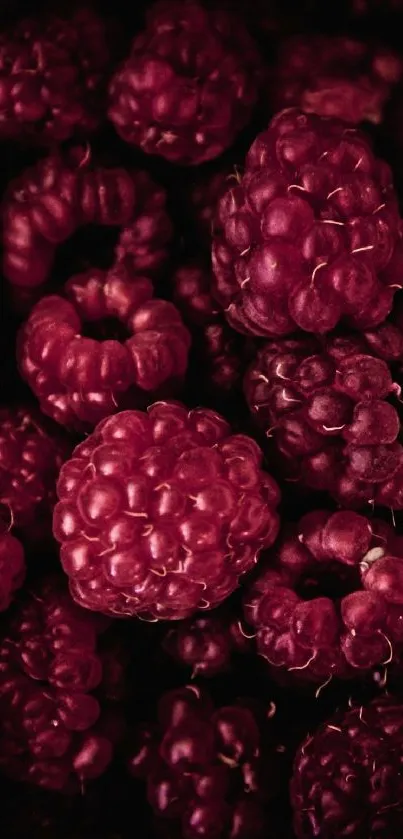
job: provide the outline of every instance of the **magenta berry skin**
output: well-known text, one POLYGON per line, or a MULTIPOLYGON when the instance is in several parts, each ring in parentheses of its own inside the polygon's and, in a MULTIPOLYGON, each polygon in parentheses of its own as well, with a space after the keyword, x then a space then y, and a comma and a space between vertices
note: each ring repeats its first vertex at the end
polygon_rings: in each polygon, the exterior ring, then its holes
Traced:
POLYGON ((387 165, 374 156, 367 138, 358 129, 346 128, 345 123, 304 113, 294 108, 277 113, 265 132, 258 135, 248 153, 243 176, 229 188, 219 202, 214 225, 212 259, 214 275, 213 293, 225 312, 229 323, 240 332, 266 337, 282 337, 299 329, 319 334, 329 332, 341 321, 360 330, 371 329, 384 321, 392 307, 394 287, 400 284, 400 272, 387 270, 401 237, 398 208, 391 173, 387 165))
POLYGON ((375 699, 370 703, 341 711, 309 735, 296 754, 290 790, 296 839, 337 839, 348 836, 357 839, 380 839, 401 835, 403 827, 403 785, 401 771, 403 756, 403 707, 399 699, 389 696, 375 699))
POLYGON ((258 568, 244 596, 244 615, 256 634, 256 650, 267 660, 272 674, 293 683, 320 684, 331 678, 346 679, 359 678, 384 664, 393 662, 396 672, 401 660, 403 601, 403 544, 396 537, 393 529, 384 523, 350 511, 333 512, 318 510, 303 516, 297 524, 286 526, 278 541, 258 568))
POLYGON ((205 8, 195 0, 163 0, 155 3, 149 11, 146 28, 133 42, 130 55, 113 77, 110 86, 109 117, 120 137, 126 142, 139 147, 145 152, 161 156, 174 163, 195 165, 215 158, 231 145, 238 133, 248 122, 256 105, 261 74, 261 60, 254 44, 241 20, 221 9, 205 8))
POLYGON ((116 263, 109 271, 93 269, 71 278, 65 286, 66 298, 56 295, 43 297, 33 308, 19 335, 18 357, 20 372, 39 400, 42 410, 56 421, 70 428, 91 428, 124 405, 140 407, 153 395, 173 395, 181 383, 186 372, 190 337, 175 306, 169 302, 153 298, 153 286, 149 279, 134 275, 125 263, 116 263), (112 327, 107 325, 110 318, 116 319, 127 334, 127 340, 105 339, 112 327), (93 325, 99 323, 102 340, 84 337, 85 324, 93 325))
POLYGON ((25 576, 25 564, 24 551, 23 547, 17 538, 8 532, 1 529, 0 532, 0 612, 4 611, 9 607, 15 593, 23 584, 25 576))
POLYGON ((82 136, 94 131, 102 120, 106 84, 112 59, 110 26, 89 8, 82 8, 65 19, 52 16, 44 20, 24 20, 0 37, 0 135, 2 139, 35 141, 42 144, 60 143, 78 134, 82 136))
POLYGON ((53 535, 61 544, 61 562, 69 578, 72 595, 80 605, 106 614, 180 620, 219 604, 236 588, 240 577, 253 567, 262 548, 270 546, 277 536, 279 491, 273 479, 261 470, 262 454, 255 441, 243 435, 233 435, 225 420, 218 414, 206 409, 188 410, 178 402, 157 402, 146 411, 125 411, 102 421, 91 435, 74 450, 73 457, 61 470, 57 488, 59 500, 54 512, 53 535))
POLYGON ((249 408, 257 423, 273 441, 287 472, 304 486, 329 492, 336 501, 347 507, 360 508, 369 502, 398 509, 403 508, 403 449, 399 441, 400 423, 396 399, 399 389, 392 379, 390 365, 401 357, 403 332, 397 326, 387 323, 365 335, 347 334, 342 338, 330 337, 321 341, 306 337, 269 342, 261 348, 245 376, 244 389, 249 408))
POLYGON ((0 765, 3 772, 16 780, 27 782, 49 789, 72 791, 81 784, 103 773, 111 759, 114 742, 101 706, 103 677, 101 635, 106 625, 75 604, 59 580, 49 579, 24 597, 14 610, 3 632, 0 648, 0 765))
POLYGON ((31 289, 46 282, 51 272, 57 246, 65 241, 81 227, 89 224, 121 228, 116 254, 117 262, 126 262, 135 273, 153 274, 161 269, 167 257, 166 247, 173 230, 165 209, 165 191, 155 184, 145 171, 129 171, 121 168, 108 169, 92 164, 89 152, 76 147, 67 154, 53 154, 28 169, 10 185, 2 206, 3 228, 3 272, 10 284, 31 289))
POLYGON ((309 35, 305 34, 286 39, 281 47, 273 80, 273 103, 276 111, 286 107, 296 106, 308 113, 313 113, 323 117, 336 117, 352 124, 368 121, 377 124, 382 122, 384 108, 393 91, 393 87, 400 81, 403 73, 402 59, 394 51, 368 42, 363 42, 342 36, 309 35))
POLYGON ((208 694, 195 687, 188 686, 161 695, 159 723, 141 728, 129 759, 129 769, 134 776, 147 782, 147 797, 155 815, 172 827, 173 834, 188 839, 227 839, 230 835, 237 839, 261 839, 268 835, 268 821, 273 787, 268 780, 269 775, 278 770, 276 757, 267 741, 268 733, 265 725, 251 707, 241 701, 230 706, 214 708, 208 694))
POLYGON ((233 617, 230 611, 218 610, 214 613, 199 616, 180 622, 177 626, 168 629, 163 640, 163 648, 171 657, 184 666, 190 668, 193 676, 211 677, 230 669, 233 657, 236 652, 243 653, 248 651, 251 643, 250 639, 243 631, 240 621, 233 617))
POLYGON ((69 446, 61 436, 57 427, 47 423, 37 410, 23 406, 15 408, 0 408, 0 498, 1 516, 5 517, 8 526, 15 526, 19 529, 32 535, 33 531, 38 532, 38 520, 48 520, 56 500, 55 490, 57 477, 62 464, 70 452, 69 446))

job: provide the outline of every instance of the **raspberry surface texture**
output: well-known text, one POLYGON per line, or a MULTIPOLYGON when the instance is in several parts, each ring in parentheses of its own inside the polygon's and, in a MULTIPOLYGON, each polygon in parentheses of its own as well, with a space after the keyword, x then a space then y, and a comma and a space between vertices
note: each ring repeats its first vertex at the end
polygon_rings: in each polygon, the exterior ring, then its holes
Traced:
POLYGON ((14 408, 0 408, 0 518, 4 518, 6 524, 30 532, 31 527, 36 525, 39 519, 49 519, 56 499, 56 481, 61 465, 69 453, 68 444, 60 435, 56 426, 47 423, 37 410, 30 407, 23 406, 14 408))
POLYGON ((163 0, 154 4, 148 12, 146 28, 133 42, 130 55, 112 79, 110 86, 109 116, 121 138, 148 153, 162 156, 171 162, 189 165, 199 164, 216 157, 232 144, 238 133, 248 123, 257 100, 260 74, 260 59, 256 48, 241 19, 219 8, 208 9, 193 0, 163 0))
POLYGON ((57 488, 59 500, 54 512, 53 530, 55 538, 61 543, 61 563, 70 580, 70 591, 79 605, 111 615, 124 616, 139 615, 148 619, 181 619, 219 604, 236 588, 240 577, 254 566, 261 549, 272 544, 277 535, 279 491, 273 479, 262 470, 262 454, 256 443, 246 435, 232 434, 227 422, 218 414, 206 409, 188 410, 177 402, 159 402, 148 408, 147 412, 125 411, 102 421, 90 437, 76 448, 71 459, 61 469, 57 488))
POLYGON ((305 336, 269 342, 259 351, 245 378, 245 393, 250 408, 258 423, 272 441, 288 477, 310 488, 328 492, 340 503, 348 507, 358 508, 374 504, 395 509, 403 509, 403 450, 400 440, 400 386, 392 380, 391 363, 401 361, 403 349, 403 334, 397 325, 386 323, 364 335, 349 334, 320 341, 305 336))
POLYGON ((171 823, 175 835, 192 839, 203 836, 207 839, 262 839, 268 835, 270 800, 273 794, 273 780, 279 761, 271 742, 271 735, 267 721, 261 718, 245 700, 226 706, 214 706, 208 694, 195 687, 188 686, 163 694, 159 703, 157 724, 139 729, 128 767, 134 776, 147 781, 147 798, 156 816, 171 823))
POLYGON ((19 540, 0 526, 0 612, 6 610, 10 605, 16 591, 22 586, 25 576, 25 565, 24 550, 19 540))
POLYGON ((41 160, 11 183, 3 200, 2 212, 3 222, 3 274, 11 284, 30 288, 44 284, 51 273, 57 247, 83 226, 95 225, 121 228, 116 250, 116 260, 129 262, 136 272, 149 274, 158 271, 166 260, 166 247, 171 235, 171 224, 166 212, 164 190, 155 184, 147 173, 142 171, 128 171, 122 168, 106 168, 92 163, 90 152, 76 146, 66 154, 56 153, 41 160))
POLYGON ((308 681, 322 684, 331 678, 360 678, 368 672, 399 659, 403 638, 403 539, 386 523, 349 511, 312 510, 295 524, 286 525, 278 542, 261 565, 245 596, 244 607, 245 617, 255 630, 257 651, 268 661, 273 674, 287 675, 288 682, 308 681))
POLYGON ((176 626, 169 628, 163 640, 163 648, 174 660, 190 669, 193 677, 211 677, 230 669, 235 653, 245 653, 251 650, 251 640, 244 634, 239 619, 232 611, 224 607, 204 616, 197 616, 181 622, 176 626))
POLYGON ((186 371, 190 337, 177 309, 172 303, 153 298, 153 284, 148 278, 134 275, 125 262, 117 262, 109 271, 93 269, 71 278, 65 286, 65 298, 58 295, 45 296, 37 303, 20 332, 18 354, 21 373, 39 400, 43 412, 63 425, 73 428, 92 428, 102 419, 126 406, 142 407, 156 395, 173 395, 181 384, 186 371), (91 330, 94 337, 86 337, 86 326, 91 330))
POLYGON ((338 839, 349 836, 359 839, 381 839, 401 836, 403 828, 403 782, 401 768, 403 757, 403 705, 399 699, 389 696, 376 699, 370 703, 341 711, 311 734, 301 746, 295 758, 293 779, 291 785, 291 798, 294 811, 294 827, 297 839, 338 839))
POLYGON ((325 117, 335 117, 356 124, 366 121, 377 124, 382 121, 385 106, 393 91, 393 87, 400 81, 403 74, 403 62, 398 53, 388 48, 343 36, 305 35, 289 37, 282 45, 273 76, 273 103, 276 110, 292 106, 299 106, 303 111, 325 117))
POLYGON ((55 17, 23 20, 0 36, 0 138, 15 140, 34 140, 42 144, 64 141, 77 134, 84 136, 95 130, 102 121, 108 77, 110 72, 113 55, 110 25, 92 9, 84 7, 63 18, 55 17))
POLYGON ((0 767, 5 774, 15 780, 27 782, 49 789, 72 791, 104 772, 112 756, 114 743, 105 727, 106 717, 101 711, 103 670, 102 666, 101 635, 105 628, 99 618, 79 608, 59 581, 47 580, 33 591, 27 592, 12 614, 4 630, 0 644, 0 767))
POLYGON ((375 157, 368 139, 359 131, 339 121, 305 113, 295 108, 280 112, 255 140, 247 156, 244 173, 219 201, 214 230, 212 259, 215 278, 214 294, 224 309, 229 323, 243 333, 271 337, 287 335, 298 329, 320 334, 330 331, 341 321, 361 330, 380 324, 391 310, 395 288, 400 286, 401 273, 394 259, 394 251, 400 248, 401 235, 398 208, 391 172, 387 164, 375 157))

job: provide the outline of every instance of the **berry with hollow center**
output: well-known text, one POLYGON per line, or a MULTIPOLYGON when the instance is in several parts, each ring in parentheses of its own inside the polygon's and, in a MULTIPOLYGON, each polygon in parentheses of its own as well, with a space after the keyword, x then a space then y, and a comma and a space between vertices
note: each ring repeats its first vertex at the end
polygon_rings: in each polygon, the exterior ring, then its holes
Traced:
POLYGON ((17 538, 5 530, 0 525, 0 613, 9 607, 15 593, 23 584, 25 576, 25 566, 24 551, 23 547, 17 538))
POLYGON ((58 580, 49 579, 34 591, 29 592, 13 612, 3 632, 0 647, 0 766, 4 773, 16 780, 55 790, 73 789, 102 774, 111 760, 116 733, 101 709, 103 675, 101 637, 106 625, 98 617, 80 609, 58 580))
POLYGON ((260 350, 245 377, 244 386, 248 405, 258 424, 273 441, 288 475, 304 486, 328 492, 340 503, 346 506, 361 507, 369 503, 403 509, 403 448, 399 441, 400 421, 398 410, 399 385, 393 383, 390 364, 403 359, 403 334, 397 326, 387 323, 363 336, 355 334, 318 340, 306 336, 269 342, 260 350))
POLYGON ((270 802, 279 761, 275 754, 267 721, 255 712, 251 704, 244 700, 227 706, 214 707, 208 694, 195 687, 187 686, 162 695, 159 703, 157 724, 140 728, 129 761, 129 769, 135 777, 146 781, 148 801, 157 817, 170 823, 176 835, 189 839, 226 839, 231 836, 235 839, 262 839, 267 836, 270 814, 270 802))
POLYGON ((368 139, 359 130, 346 127, 345 123, 304 113, 296 108, 283 111, 275 116, 266 130, 257 136, 247 156, 244 174, 219 201, 214 227, 213 246, 214 295, 225 311, 228 320, 239 332, 269 337, 284 336, 298 329, 319 334, 331 331, 341 320, 362 331, 384 322, 392 307, 395 288, 401 286, 401 272, 395 268, 392 257, 401 240, 399 213, 391 172, 387 164, 375 157, 368 139))
POLYGON ((174 163, 193 165, 215 158, 231 145, 238 133, 248 123, 257 100, 261 67, 257 49, 241 20, 221 9, 208 9, 196 1, 163 0, 154 4, 149 11, 145 30, 133 42, 130 55, 113 77, 110 86, 109 117, 122 139, 148 153, 161 156, 174 163))
POLYGON ((266 564, 261 564, 245 596, 244 614, 256 633, 256 650, 268 661, 272 673, 293 682, 300 681, 321 684, 332 678, 358 678, 398 659, 401 654, 403 638, 403 541, 389 525, 350 511, 315 510, 302 517, 298 523, 286 526, 278 542, 267 556, 266 564))
POLYGON ((401 770, 403 758, 403 706, 400 700, 391 696, 384 696, 366 704, 339 711, 306 739, 297 752, 290 789, 294 818, 294 828, 297 839, 339 839, 346 836, 356 839, 383 839, 401 836, 403 828, 403 780, 401 770))
POLYGON ((222 416, 208 409, 189 410, 178 402, 157 402, 146 411, 125 411, 102 421, 88 438, 74 450, 73 456, 61 469, 57 489, 59 500, 54 512, 53 535, 61 544, 61 563, 70 580, 70 591, 79 605, 111 615, 132 616, 137 614, 148 619, 179 619, 191 616, 199 609, 213 608, 227 598, 238 585, 240 577, 254 566, 261 550, 271 545, 277 536, 279 491, 273 479, 262 470, 262 452, 254 441, 245 435, 234 434, 222 416))
POLYGON ((153 298, 153 285, 149 279, 135 275, 124 262, 118 262, 109 270, 91 269, 70 279, 65 287, 65 297, 55 295, 43 297, 33 308, 19 335, 18 361, 21 373, 39 400, 43 411, 61 424, 72 428, 93 427, 102 419, 126 406, 141 407, 157 395, 173 395, 181 384, 186 371, 190 337, 175 306, 169 302, 153 298), (87 337, 86 328, 90 329, 91 337, 87 337))
POLYGON ((3 200, 3 271, 6 278, 12 285, 32 288, 41 285, 49 278, 58 246, 67 240, 80 228, 87 225, 94 225, 121 228, 115 253, 117 260, 127 262, 134 272, 152 274, 160 270, 167 257, 167 244, 171 237, 172 227, 165 208, 165 191, 153 182, 147 173, 142 171, 128 171, 122 168, 106 168, 92 163, 90 151, 75 147, 66 154, 56 153, 40 161, 11 183, 3 200))
POLYGON ((193 676, 211 677, 230 669, 233 658, 237 653, 247 653, 251 645, 251 640, 244 632, 238 619, 228 610, 224 608, 203 616, 199 616, 180 622, 177 626, 168 629, 163 640, 163 649, 175 660, 191 670, 193 676))
POLYGON ((291 37, 283 42, 274 75, 273 84, 273 96, 276 110, 296 105, 306 112, 325 117, 336 117, 353 124, 367 121, 378 124, 382 122, 385 105, 392 94, 394 86, 400 81, 403 74, 403 63, 399 55, 392 50, 373 44, 342 36, 309 35, 305 34, 291 37))
POLYGON ((0 135, 1 139, 20 140, 33 139, 41 144, 60 143, 77 134, 85 135, 95 130, 102 120, 106 83, 112 59, 110 25, 89 8, 81 8, 68 17, 62 18, 52 16, 46 19, 24 20, 0 37, 0 135))

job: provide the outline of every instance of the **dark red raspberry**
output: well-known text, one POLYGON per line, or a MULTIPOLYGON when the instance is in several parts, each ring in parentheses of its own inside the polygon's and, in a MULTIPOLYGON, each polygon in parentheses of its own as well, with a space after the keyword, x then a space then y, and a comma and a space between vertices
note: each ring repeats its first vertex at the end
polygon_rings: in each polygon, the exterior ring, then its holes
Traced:
POLYGON ((153 182, 146 172, 140 171, 129 172, 121 168, 105 168, 91 164, 91 155, 76 147, 66 156, 52 155, 27 170, 11 184, 3 203, 3 271, 9 282, 18 286, 33 287, 43 284, 49 277, 58 245, 64 242, 79 228, 89 224, 122 228, 115 255, 119 261, 128 260, 135 272, 149 274, 160 269, 166 258, 166 246, 173 230, 165 209, 165 191, 153 182))
POLYGON ((149 279, 134 275, 124 262, 117 262, 109 271, 91 269, 70 279, 64 288, 68 299, 55 295, 43 297, 32 310, 20 333, 18 354, 21 373, 39 399, 42 410, 58 422, 69 427, 91 426, 125 406, 143 407, 152 395, 172 395, 181 383, 186 371, 190 337, 173 303, 153 298, 153 285, 149 279), (114 325, 114 318, 124 335, 115 337, 114 325), (91 337, 86 337, 85 329, 89 324, 91 337))
POLYGON ((57 490, 60 501, 55 507, 53 528, 54 536, 61 544, 61 562, 70 579, 70 591, 80 605, 112 615, 131 616, 137 614, 146 618, 180 619, 190 616, 199 609, 217 606, 236 588, 240 577, 254 566, 261 549, 272 544, 277 535, 279 491, 273 479, 261 469, 262 454, 256 443, 246 435, 233 435, 223 416, 206 409, 189 410, 177 402, 157 402, 145 412, 125 411, 101 422, 92 435, 75 449, 72 459, 61 468, 57 490))
POLYGON ((18 539, 5 530, 0 525, 0 613, 9 607, 15 592, 23 584, 25 575, 25 566, 24 551, 22 546, 18 539))
POLYGON ((69 454, 69 447, 59 433, 58 429, 45 421, 37 410, 26 407, 0 408, 0 508, 0 518, 5 518, 7 525, 16 527, 30 533, 33 527, 36 531, 39 520, 48 522, 56 499, 55 492, 56 480, 63 461, 69 454))
POLYGON ((25 781, 53 790, 71 789, 103 773, 110 761, 113 750, 113 730, 101 713, 102 683, 103 673, 100 635, 106 626, 98 617, 82 610, 74 603, 59 581, 52 579, 42 584, 40 588, 28 594, 13 613, 0 641, 0 766, 5 774, 19 781, 25 781))
POLYGON ((403 759, 403 703, 398 699, 389 696, 376 699, 366 705, 357 705, 341 711, 308 736, 296 755, 291 786, 291 799, 294 812, 294 828, 297 839, 337 839, 348 836, 355 839, 384 839, 401 836, 403 829, 403 778, 401 770, 403 759))
POLYGON ((229 146, 250 118, 257 100, 260 76, 260 59, 255 45, 240 19, 219 8, 206 9, 196 0, 161 0, 152 6, 148 14, 146 28, 133 42, 130 55, 111 81, 109 116, 120 136, 127 142, 140 147, 146 152, 162 156, 172 162, 193 165, 215 158, 229 146))
POLYGON ((273 77, 273 103, 276 110, 291 106, 297 106, 307 113, 314 113, 324 117, 337 117, 353 124, 365 121, 381 123, 385 106, 393 91, 393 86, 399 82, 403 74, 403 62, 399 55, 389 48, 343 36, 305 35, 294 36, 283 42, 273 77))
POLYGON ((245 597, 245 617, 255 629, 257 650, 269 662, 272 674, 287 675, 287 680, 322 683, 331 678, 354 678, 390 663, 401 654, 403 639, 403 540, 388 524, 350 511, 315 510, 305 515, 294 525, 287 525, 278 543, 267 556, 266 566, 261 565, 245 597))
POLYGON ((392 307, 394 289, 401 286, 401 274, 392 270, 391 258, 401 237, 398 208, 389 167, 374 156, 367 138, 357 130, 335 120, 305 114, 297 109, 288 109, 275 116, 266 131, 258 135, 247 156, 244 176, 220 199, 215 225, 213 246, 214 292, 225 311, 230 324, 243 333, 274 337, 290 334, 298 327, 308 332, 327 333, 342 319, 360 330, 382 323, 392 307))
POLYGON ((85 134, 97 128, 102 118, 106 84, 112 58, 110 25, 89 8, 82 8, 67 18, 51 17, 47 19, 25 20, 0 37, 0 137, 14 140, 33 139, 42 143, 61 142, 78 133, 85 134))
POLYGON ((192 677, 212 677, 229 669, 236 653, 247 653, 251 647, 251 640, 242 628, 240 620, 224 607, 204 616, 198 616, 181 622, 176 626, 168 629, 163 640, 163 648, 171 657, 181 664, 191 669, 192 677))
POLYGON ((389 362, 403 359, 403 333, 392 324, 386 323, 362 337, 354 334, 319 341, 306 337, 268 342, 259 352, 245 377, 245 392, 249 407, 267 436, 271 437, 289 476, 308 487, 329 492, 336 500, 346 506, 361 507, 369 503, 403 510, 403 448, 399 441, 400 421, 397 409, 400 386, 393 384, 389 362))
POLYGON ((148 801, 157 817, 170 823, 175 835, 184 839, 228 839, 261 839, 268 836, 270 806, 279 759, 275 752, 267 719, 263 721, 246 700, 215 708, 208 694, 195 687, 187 686, 164 694, 160 699, 157 724, 143 728, 138 732, 136 744, 132 751, 129 767, 133 775, 146 781, 148 801))
POLYGON ((212 297, 211 288, 211 270, 196 262, 190 262, 177 269, 173 276, 173 297, 186 322, 192 330, 194 341, 195 369, 200 387, 200 376, 205 381, 207 389, 227 392, 240 386, 248 362, 253 355, 251 341, 247 341, 232 329, 227 323, 219 307, 212 297))

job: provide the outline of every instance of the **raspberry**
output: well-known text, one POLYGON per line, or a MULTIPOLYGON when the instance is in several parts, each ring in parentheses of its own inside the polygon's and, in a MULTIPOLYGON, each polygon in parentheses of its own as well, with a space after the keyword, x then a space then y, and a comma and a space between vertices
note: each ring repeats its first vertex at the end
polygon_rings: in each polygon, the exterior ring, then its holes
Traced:
POLYGON ((69 447, 66 442, 60 435, 58 429, 47 423, 38 411, 28 407, 0 408, 0 505, 10 527, 14 526, 32 535, 33 528, 36 532, 39 524, 49 522, 49 517, 56 499, 55 494, 56 480, 62 463, 69 453, 69 447))
POLYGON ((44 582, 39 589, 27 594, 13 614, 2 635, 0 647, 0 766, 5 774, 19 781, 29 782, 52 790, 69 790, 103 773, 110 761, 114 744, 111 738, 111 729, 101 711, 103 667, 100 635, 106 627, 97 617, 81 610, 73 602, 58 580, 51 579, 44 582))
POLYGON ((101 121, 106 81, 112 58, 110 46, 111 40, 110 26, 89 8, 83 8, 64 19, 53 16, 47 19, 25 20, 0 37, 0 138, 13 140, 34 139, 41 143, 62 142, 78 133, 85 134, 96 129, 101 121))
POLYGON ((208 839, 259 839, 267 836, 270 799, 273 794, 273 782, 279 761, 274 752, 267 720, 263 722, 245 699, 228 706, 214 707, 209 695, 193 687, 187 686, 164 694, 159 701, 158 723, 141 729, 137 733, 137 742, 130 757, 129 768, 133 775, 146 781, 148 802, 157 816, 172 825, 173 835, 194 839, 201 837, 208 839))
POLYGON ((205 616, 199 616, 180 622, 178 626, 168 629, 163 640, 163 648, 171 657, 181 664, 192 669, 192 678, 197 676, 210 677, 228 670, 236 653, 243 653, 248 652, 251 642, 250 638, 243 632, 239 620, 233 617, 230 611, 222 608, 205 616))
POLYGON ((403 449, 398 440, 400 422, 393 398, 399 395, 400 389, 392 380, 389 362, 401 360, 403 351, 403 332, 391 324, 387 323, 364 336, 352 335, 343 338, 333 337, 323 341, 305 337, 268 342, 259 352, 245 377, 245 393, 250 409, 267 435, 271 437, 290 476, 308 487, 329 492, 336 500, 346 506, 360 507, 368 502, 397 509, 403 509, 403 449))
POLYGON ((268 555, 265 567, 261 565, 245 597, 245 617, 255 629, 257 650, 270 663, 271 673, 286 676, 288 680, 321 683, 332 678, 357 678, 401 656, 403 637, 403 543, 388 524, 348 511, 315 510, 302 517, 298 523, 286 526, 278 543, 268 555))
POLYGON ((314 113, 324 117, 337 117, 353 124, 368 121, 376 124, 382 122, 384 108, 393 91, 393 86, 399 82, 403 74, 403 63, 399 55, 392 50, 367 42, 363 42, 342 36, 309 35, 305 34, 289 38, 282 45, 273 81, 273 94, 275 110, 295 105, 308 113, 314 113))
POLYGON ((200 376, 204 381, 208 391, 219 391, 227 393, 241 385, 248 360, 252 357, 252 341, 247 342, 227 324, 211 293, 211 270, 196 262, 190 262, 177 269, 173 276, 174 301, 183 315, 185 321, 192 329, 194 340, 193 347, 195 359, 195 370, 197 377, 197 388, 200 389, 200 376))
POLYGON ((272 544, 277 534, 279 490, 273 479, 261 470, 262 454, 256 443, 248 436, 231 434, 230 427, 220 415, 206 409, 188 410, 177 402, 158 402, 145 412, 125 411, 102 421, 92 434, 74 450, 73 458, 61 468, 57 489, 59 500, 54 512, 53 535, 61 544, 61 563, 70 580, 70 591, 80 605, 112 615, 139 615, 149 619, 178 619, 191 616, 197 609, 215 607, 237 588, 239 578, 254 565, 261 549, 272 544))
POLYGON ((275 116, 266 131, 258 135, 247 156, 244 176, 219 201, 213 241, 214 294, 225 310, 228 321, 240 332, 270 337, 284 336, 298 328, 320 334, 332 330, 341 319, 360 330, 372 327, 384 321, 391 309, 395 287, 400 286, 400 275, 388 267, 401 235, 397 203, 389 167, 375 157, 367 139, 361 132, 335 120, 305 114, 297 109, 288 109, 275 116))
POLYGON ((208 172, 191 171, 193 176, 190 184, 186 184, 184 192, 184 211, 191 223, 194 236, 199 247, 201 243, 210 250, 213 227, 217 204, 219 200, 227 190, 229 183, 236 178, 233 167, 220 165, 220 169, 216 166, 208 172))
POLYGON ((130 56, 117 72, 111 81, 109 116, 122 140, 142 148, 145 152, 159 155, 174 163, 193 165, 215 158, 231 145, 240 130, 247 124, 256 103, 260 76, 260 58, 254 43, 240 20, 221 9, 207 9, 194 0, 163 0, 154 4, 148 14, 146 28, 133 42, 130 56))
POLYGON ((152 394, 171 395, 180 384, 186 371, 190 337, 174 304, 153 298, 153 287, 150 279, 135 276, 125 263, 117 262, 109 271, 91 269, 70 279, 65 287, 66 299, 57 295, 45 296, 36 304, 20 333, 18 350, 20 370, 39 400, 43 411, 59 423, 74 428, 91 427, 123 406, 143 406, 152 394), (115 337, 113 318, 124 333, 115 337), (88 338, 83 330, 88 323, 92 330, 88 338))
POLYGON ((338 839, 343 836, 350 836, 356 839, 381 839, 400 836, 403 828, 403 783, 401 771, 403 756, 403 705, 398 699, 389 696, 378 698, 367 704, 340 711, 327 722, 321 725, 301 746, 296 756, 291 787, 291 797, 294 813, 294 828, 297 839, 338 839))
POLYGON ((105 168, 91 164, 91 154, 75 147, 65 156, 58 154, 43 159, 12 182, 3 203, 3 241, 4 245, 3 266, 4 275, 10 283, 30 288, 43 284, 49 277, 58 245, 64 242, 81 227, 89 224, 122 228, 116 250, 116 256, 119 261, 128 261, 136 273, 157 272, 166 260, 166 247, 171 235, 171 224, 165 209, 165 191, 153 183, 148 174, 142 171, 129 172, 121 168, 105 168))
POLYGON ((25 575, 25 567, 24 550, 19 540, 9 533, 5 531, 0 526, 0 613, 9 607, 15 592, 23 584, 25 575))

